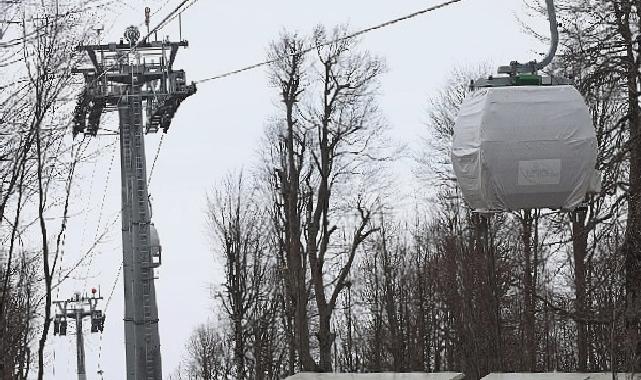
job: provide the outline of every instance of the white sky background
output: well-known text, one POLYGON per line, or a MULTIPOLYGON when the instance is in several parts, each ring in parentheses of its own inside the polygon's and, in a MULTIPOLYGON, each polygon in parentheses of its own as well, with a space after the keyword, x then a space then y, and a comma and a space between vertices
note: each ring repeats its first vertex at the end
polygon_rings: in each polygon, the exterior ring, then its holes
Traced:
MULTIPOLYGON (((163 247, 163 262, 156 282, 164 375, 167 380, 184 356, 186 342, 193 328, 213 315, 209 287, 221 283, 221 268, 214 263, 205 224, 206 193, 230 171, 251 168, 258 158, 257 151, 266 120, 274 114, 277 91, 269 87, 265 69, 258 69, 235 76, 199 85, 197 93, 182 103, 164 140, 150 189, 153 199, 153 221, 158 229, 163 247)), ((390 125, 390 136, 414 148, 420 148, 428 109, 427 100, 443 86, 453 68, 490 63, 501 66, 512 60, 528 61, 547 48, 522 32, 516 16, 523 17, 521 0, 466 0, 460 3, 363 36, 360 46, 386 58, 389 69, 382 82, 381 108, 390 125)), ((263 60, 269 43, 285 28, 307 34, 319 23, 329 27, 348 21, 352 29, 360 29, 436 4, 439 0, 336 0, 310 1, 280 0, 200 0, 183 15, 182 37, 190 41, 190 47, 179 52, 175 67, 185 69, 189 81, 201 79, 263 60)), ((94 240, 103 194, 107 194, 99 231, 110 225, 120 208, 120 168, 118 151, 115 156, 109 182, 105 178, 114 149, 106 148, 99 159, 83 165, 72 202, 72 219, 68 228, 64 266, 75 262, 94 240)), ((107 297, 121 262, 120 222, 118 221, 97 249, 89 270, 90 279, 84 280, 86 269, 76 272, 56 297, 67 298, 75 291, 101 285, 103 297, 107 297)), ((124 348, 122 316, 122 284, 119 280, 108 309, 100 362, 106 380, 124 379, 124 348)), ((74 336, 51 338, 52 347, 47 378, 68 380, 75 377, 75 355, 74 336)), ((125 26, 142 22, 145 5, 157 10, 165 1, 125 0, 113 28, 103 32, 103 42, 120 40, 125 26)), ((87 371, 89 379, 97 378, 99 335, 86 334, 87 371)), ((397 164, 402 193, 409 194, 420 188, 411 178, 412 160, 404 159, 397 164)), ((147 137, 148 172, 160 137, 159 133, 147 137)), ((158 35, 178 39, 177 19, 158 35)), ((180 1, 171 0, 151 22, 152 27, 180 1)), ((103 119, 103 127, 117 129, 116 114, 103 119)), ((92 143, 96 146, 115 142, 115 137, 101 137, 92 143)), ((546 21, 536 19, 537 29, 546 35, 546 21)))

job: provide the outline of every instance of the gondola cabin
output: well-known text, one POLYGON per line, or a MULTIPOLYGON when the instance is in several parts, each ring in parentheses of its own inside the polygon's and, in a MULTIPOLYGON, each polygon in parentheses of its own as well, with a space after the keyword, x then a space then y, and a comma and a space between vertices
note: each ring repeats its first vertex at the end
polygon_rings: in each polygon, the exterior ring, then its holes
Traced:
POLYGON ((478 86, 465 97, 455 123, 451 156, 454 170, 465 201, 473 209, 481 211, 504 211, 540 208, 575 210, 584 201, 587 193, 597 189, 600 176, 595 170, 597 151, 596 136, 589 110, 581 94, 572 85, 543 85, 539 79, 533 85, 525 81, 513 81, 508 85, 492 85, 492 80, 486 80, 484 86, 478 86))

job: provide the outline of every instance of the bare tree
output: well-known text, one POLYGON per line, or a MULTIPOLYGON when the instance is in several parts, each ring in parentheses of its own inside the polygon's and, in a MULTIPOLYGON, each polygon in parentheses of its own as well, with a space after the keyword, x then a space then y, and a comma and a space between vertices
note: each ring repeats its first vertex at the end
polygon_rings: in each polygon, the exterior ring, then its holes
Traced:
MULTIPOLYGON (((74 46, 85 38, 86 22, 90 22, 90 17, 79 17, 79 12, 93 2, 78 3, 78 8, 63 13, 42 3, 37 16, 31 13, 22 1, 13 3, 23 17, 19 26, 22 35, 0 46, 0 59, 6 54, 19 57, 11 67, 24 77, 7 85, 11 90, 0 95, 0 121, 3 143, 0 152, 0 231, 7 232, 8 251, 7 270, 1 281, 5 288, 9 282, 8 276, 16 258, 16 242, 25 238, 32 224, 23 225, 23 218, 36 214, 35 225, 38 231, 38 238, 27 243, 39 245, 39 259, 33 262, 41 265, 40 286, 36 287, 42 294, 42 301, 32 305, 33 309, 43 309, 41 323, 29 325, 32 330, 39 329, 38 354, 38 379, 42 378, 44 373, 46 344, 51 320, 51 296, 54 274, 59 268, 59 259, 64 240, 71 191, 75 168, 79 160, 82 143, 69 145, 63 140, 69 121, 65 106, 60 101, 62 96, 74 94, 70 74, 78 59, 74 53, 74 46), (60 212, 61 222, 59 228, 52 227, 48 221, 54 212, 60 212), (61 179, 65 186, 59 186, 56 179, 61 179), (50 244, 53 234, 55 243, 50 244)), ((0 322, 5 325, 7 300, 4 296, 0 299, 0 322)))
POLYGON ((274 194, 274 207, 272 219, 279 238, 278 243, 282 256, 283 275, 287 298, 287 307, 293 320, 293 330, 290 357, 290 365, 295 366, 294 350, 298 355, 298 370, 314 370, 315 366, 310 350, 310 340, 308 314, 308 293, 306 275, 308 265, 307 258, 301 243, 303 231, 302 218, 303 200, 301 181, 304 174, 303 168, 307 150, 307 132, 300 120, 300 108, 301 96, 305 88, 306 65, 303 52, 305 40, 294 34, 285 34, 270 47, 270 56, 274 63, 271 68, 270 76, 271 84, 280 90, 280 99, 283 103, 284 115, 281 122, 284 126, 283 131, 279 131, 268 137, 272 148, 268 162, 276 167, 267 169, 275 175, 271 183, 274 194))
POLYGON ((224 295, 221 295, 222 305, 231 322, 233 332, 235 372, 236 379, 242 380, 247 377, 246 357, 252 331, 258 322, 252 318, 260 314, 258 308, 264 306, 263 301, 266 296, 265 287, 266 271, 268 264, 266 238, 266 224, 261 207, 256 200, 255 193, 245 184, 245 180, 242 173, 235 178, 230 176, 225 182, 222 189, 216 192, 213 198, 209 200, 209 223, 218 241, 216 251, 224 261, 225 269, 224 295))
POLYGON ((375 102, 378 78, 384 68, 380 59, 354 51, 355 41, 345 38, 346 28, 336 28, 329 37, 321 26, 315 32, 312 40, 317 58, 308 64, 319 66, 316 71, 303 60, 304 40, 286 35, 272 47, 272 56, 278 58, 272 68, 272 84, 279 88, 284 105, 283 130, 272 143, 277 153, 275 161, 281 220, 285 230, 284 241, 289 299, 296 313, 297 347, 302 370, 331 371, 334 336, 331 330, 331 320, 340 294, 345 288, 356 253, 363 242, 372 233, 370 201, 361 195, 345 198, 345 186, 357 186, 356 180, 367 172, 367 163, 380 158, 377 148, 383 125, 378 118, 378 112, 375 102), (338 222, 347 215, 353 220, 353 236, 342 243, 338 253, 344 252, 343 264, 336 272, 332 280, 328 280, 326 263, 333 248, 334 235, 339 229, 338 222), (319 362, 315 363, 309 350, 308 292, 313 295, 318 316, 318 332, 319 362), (307 289, 306 273, 310 273, 311 289, 307 289))
POLYGON ((228 356, 229 346, 224 337, 221 333, 221 329, 208 324, 204 324, 197 327, 194 331, 187 344, 187 361, 186 370, 189 377, 204 380, 230 380, 234 378, 233 373, 233 359, 228 356))
POLYGON ((36 321, 37 285, 36 267, 32 258, 27 259, 26 255, 21 257, 20 262, 12 268, 0 267, 0 274, 9 279, 0 288, 0 292, 5 302, 5 310, 0 327, 0 335, 3 339, 0 343, 0 379, 26 379, 29 373, 32 357, 30 346, 35 336, 33 325, 36 321), (8 269, 12 273, 5 273, 8 269))

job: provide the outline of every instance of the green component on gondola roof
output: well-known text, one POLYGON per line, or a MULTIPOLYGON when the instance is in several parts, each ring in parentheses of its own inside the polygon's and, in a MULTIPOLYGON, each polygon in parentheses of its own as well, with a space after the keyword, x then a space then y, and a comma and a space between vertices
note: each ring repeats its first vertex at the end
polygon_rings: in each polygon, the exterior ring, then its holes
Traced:
POLYGON ((535 74, 520 74, 514 77, 513 85, 519 86, 523 86, 542 85, 542 76, 535 74))

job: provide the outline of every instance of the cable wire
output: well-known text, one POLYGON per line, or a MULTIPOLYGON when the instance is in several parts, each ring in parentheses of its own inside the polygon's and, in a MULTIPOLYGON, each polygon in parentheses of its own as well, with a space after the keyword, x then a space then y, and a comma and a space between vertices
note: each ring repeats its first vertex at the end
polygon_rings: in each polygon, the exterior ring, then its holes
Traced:
POLYGON ((150 171, 147 186, 149 187, 151 182, 154 171, 155 166, 159 156, 164 139, 165 134, 162 134, 157 149, 150 171))
MULTIPOLYGON (((94 240, 98 239, 100 227, 104 213, 105 203, 106 198, 112 170, 116 153, 119 144, 114 143, 113 146, 110 162, 108 167, 99 210, 98 219, 94 236, 94 240)), ((92 266, 95 255, 91 255, 88 264, 87 262, 84 278, 83 288, 86 288, 90 270, 91 266, 92 266)), ((83 235, 84 237, 84 230, 83 235)))
MULTIPOLYGON (((450 0, 415 12, 414 12, 404 16, 389 20, 385 22, 366 28, 336 39, 313 45, 294 54, 296 55, 309 53, 319 48, 331 45, 339 42, 357 37, 376 30, 385 28, 391 25, 422 15, 460 2, 464 0, 450 0)), ((224 78, 274 63, 282 59, 283 58, 276 58, 278 59, 267 60, 214 76, 194 81, 197 84, 224 78)))
POLYGON ((152 12, 151 11, 150 17, 152 17, 159 13, 171 0, 166 0, 159 8, 152 12))
MULTIPOLYGON (((122 272, 123 266, 122 262, 121 262, 115 278, 113 283, 111 289, 110 293, 106 301, 104 311, 106 317, 108 307, 114 294, 118 281, 122 272)), ((101 374, 102 379, 102 358, 103 336, 103 331, 100 332, 97 365, 98 373, 101 374)))
MULTIPOLYGON (((189 0, 182 0, 180 4, 171 12, 154 28, 148 33, 144 39, 145 40, 149 37, 155 32, 163 28, 166 24, 172 20, 173 20, 173 17, 179 13, 182 13, 181 9, 189 0)), ((194 3, 198 0, 193 0, 194 3)), ((187 8, 191 6, 192 4, 190 4, 187 8)))
POLYGON ((162 28, 167 25, 176 18, 178 17, 197 2, 199 0, 191 0, 192 2, 184 7, 181 11, 176 14, 174 14, 171 18, 167 19, 163 25, 158 29, 162 29, 162 28))

